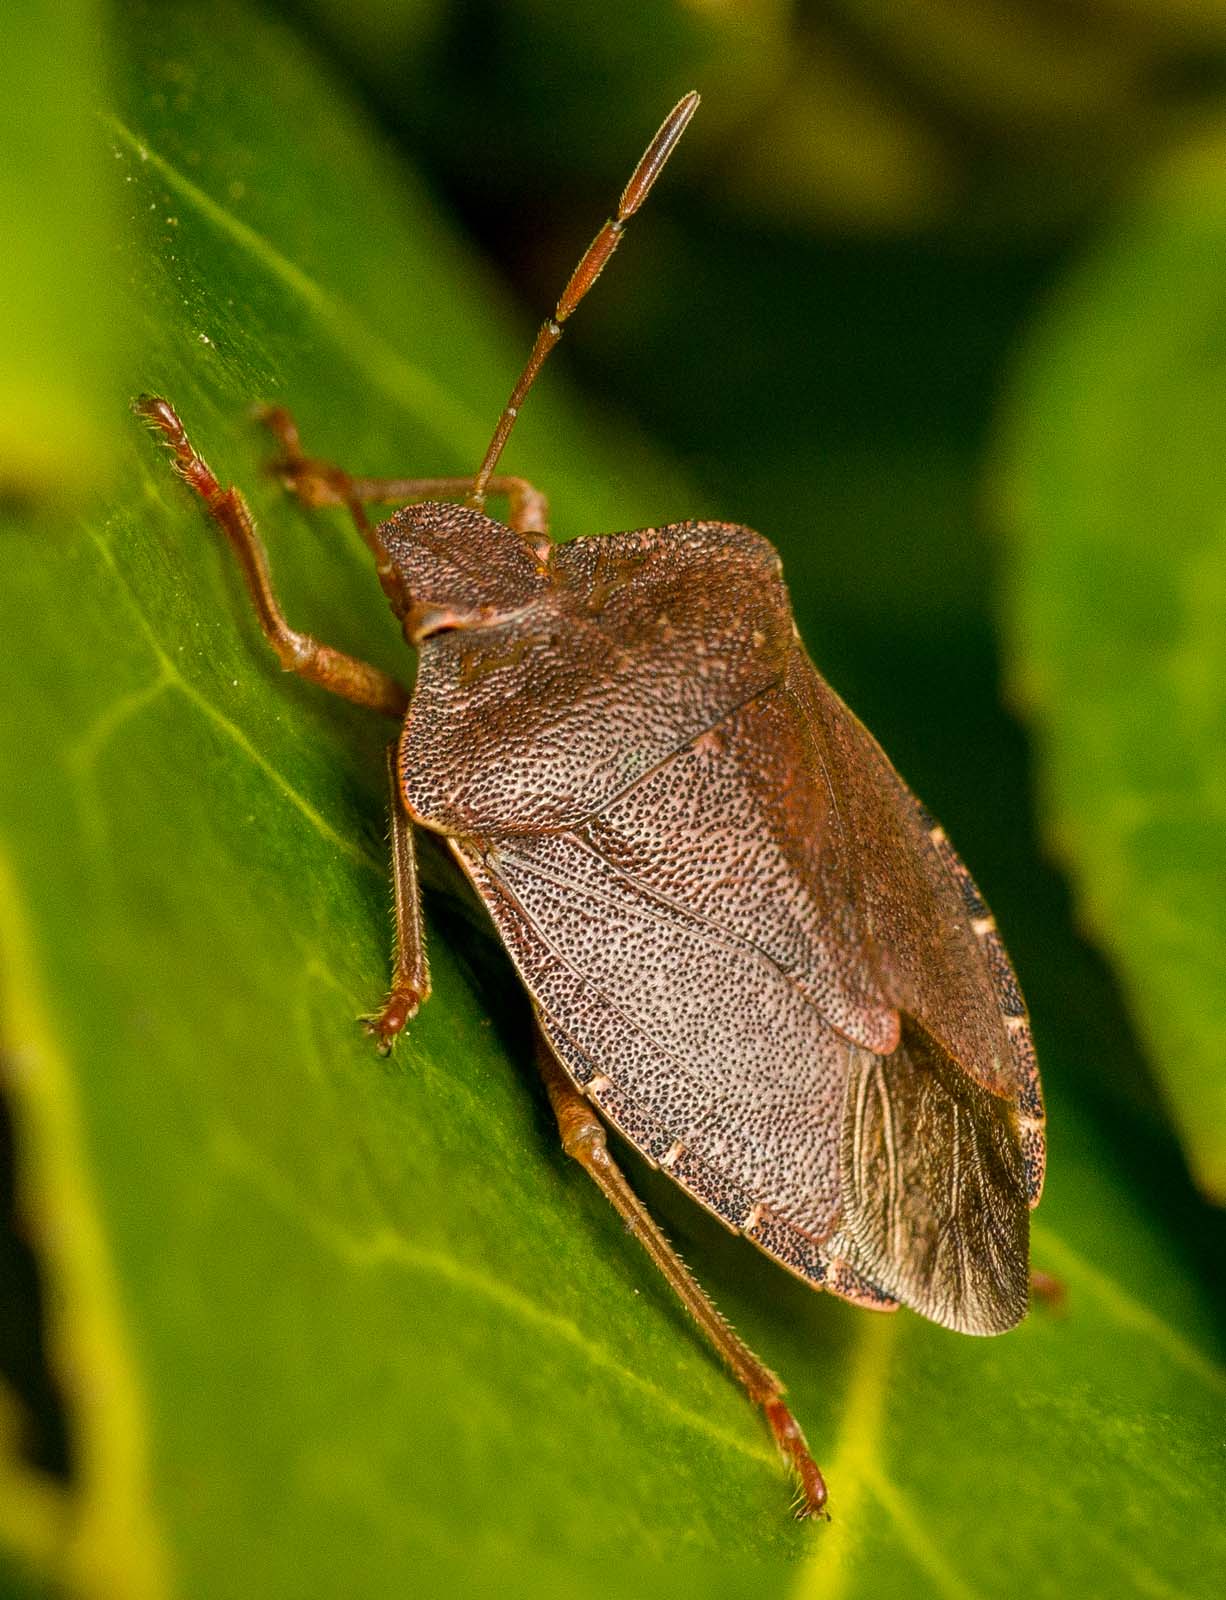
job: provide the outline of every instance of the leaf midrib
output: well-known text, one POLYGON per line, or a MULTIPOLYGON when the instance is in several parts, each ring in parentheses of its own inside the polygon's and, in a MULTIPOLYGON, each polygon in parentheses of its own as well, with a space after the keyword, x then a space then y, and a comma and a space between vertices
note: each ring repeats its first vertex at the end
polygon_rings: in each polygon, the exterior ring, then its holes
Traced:
POLYGON ((102 124, 134 154, 155 171, 206 220, 247 253, 313 313, 346 356, 356 362, 389 399, 406 409, 420 426, 438 439, 447 450, 454 450, 458 438, 477 460, 484 448, 488 431, 480 417, 426 372, 407 361, 342 300, 332 294, 258 232, 210 196, 117 117, 103 113, 102 124))

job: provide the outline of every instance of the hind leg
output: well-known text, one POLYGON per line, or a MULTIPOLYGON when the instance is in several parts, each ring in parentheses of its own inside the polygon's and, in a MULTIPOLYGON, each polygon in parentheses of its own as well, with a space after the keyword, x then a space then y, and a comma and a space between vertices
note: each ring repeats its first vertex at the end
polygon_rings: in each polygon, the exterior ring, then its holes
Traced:
POLYGON ((632 1189, 608 1148, 604 1125, 554 1055, 538 1027, 537 1058, 566 1153, 576 1160, 613 1206, 729 1369, 764 1413, 783 1458, 796 1474, 800 1490, 799 1517, 825 1516, 826 1486, 801 1429, 784 1400, 785 1390, 778 1378, 759 1360, 723 1318, 632 1189))
POLYGON ((365 1019, 366 1030, 376 1038, 381 1055, 389 1052, 396 1038, 430 994, 430 980, 423 926, 413 826, 401 799, 397 740, 388 745, 386 761, 389 784, 390 829, 395 925, 395 946, 392 979, 387 1000, 379 1013, 365 1019))

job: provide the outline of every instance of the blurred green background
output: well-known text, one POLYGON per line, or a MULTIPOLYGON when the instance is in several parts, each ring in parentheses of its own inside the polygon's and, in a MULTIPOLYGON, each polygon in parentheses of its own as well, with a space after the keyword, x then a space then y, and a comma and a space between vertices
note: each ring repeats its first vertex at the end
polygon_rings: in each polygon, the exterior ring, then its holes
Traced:
POLYGON ((538 0, 106 6, 16 0, 0 23, 8 83, 1 100, 0 433, 5 782, 0 797, 0 1275, 0 1586, 14 1595, 645 1594, 661 1581, 698 1595, 1212 1595, 1222 1568, 1221 1214, 1226 1158, 1226 6, 1195 0, 660 3, 588 6, 538 0), (443 861, 426 862, 435 996, 390 1065, 377 1061, 351 1020, 378 1000, 388 956, 379 726, 275 672, 224 552, 126 408, 140 389, 169 394, 217 471, 250 492, 291 621, 403 672, 398 637, 344 519, 293 509, 263 474, 251 402, 292 404, 310 448, 366 473, 471 470, 533 334, 665 109, 692 86, 705 100, 676 157, 533 394, 506 461, 551 492, 557 538, 700 516, 748 522, 780 547, 809 651, 948 828, 1000 919, 1030 1002, 1051 1106, 1052 1166, 1033 1257, 1068 1283, 1068 1310, 984 1343, 812 1297, 635 1164, 632 1173, 719 1304, 785 1381, 832 1487, 832 1525, 798 1528, 763 1431, 556 1145, 532 1072, 524 1003, 499 951, 443 861))

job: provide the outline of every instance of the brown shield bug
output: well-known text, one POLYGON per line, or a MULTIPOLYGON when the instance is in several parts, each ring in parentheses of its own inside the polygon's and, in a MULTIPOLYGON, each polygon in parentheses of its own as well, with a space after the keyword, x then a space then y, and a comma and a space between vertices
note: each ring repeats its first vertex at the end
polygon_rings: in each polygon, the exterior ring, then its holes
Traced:
POLYGON ((776 1378, 725 1323, 629 1187, 606 1144, 606 1121, 710 1211, 805 1282, 877 1311, 905 1305, 954 1330, 989 1335, 1016 1325, 1028 1306, 1028 1216, 1043 1183, 1043 1109, 1025 1007, 990 913, 942 830, 914 799, 874 740, 815 671, 798 639, 776 552, 758 533, 725 523, 691 522, 550 544, 545 497, 523 479, 494 473, 519 408, 567 319, 601 272, 699 103, 690 93, 669 114, 542 328, 475 478, 364 479, 305 455, 288 412, 265 412, 282 450, 274 469, 303 503, 348 507, 418 664, 412 697, 388 675, 289 627, 273 591, 264 551, 241 493, 220 486, 166 400, 145 396, 136 403, 234 548, 266 636, 284 667, 404 724, 388 755, 397 945, 389 999, 368 1025, 385 1049, 429 994, 413 828, 441 835, 486 907, 535 1005, 540 1062, 564 1145, 603 1190, 766 1418, 800 1481, 802 1516, 822 1511, 826 1489, 776 1378), (483 514, 487 492, 508 497, 507 524, 483 514), (365 505, 413 501, 376 526, 365 505))

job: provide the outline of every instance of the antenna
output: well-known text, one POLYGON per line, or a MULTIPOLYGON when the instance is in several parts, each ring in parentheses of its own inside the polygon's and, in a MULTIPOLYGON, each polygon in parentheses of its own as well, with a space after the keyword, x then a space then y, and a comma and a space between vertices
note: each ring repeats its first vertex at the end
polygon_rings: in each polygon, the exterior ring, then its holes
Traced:
POLYGON ((620 197, 615 217, 607 221, 579 261, 558 302, 553 315, 543 323, 527 362, 502 413, 466 503, 474 509, 483 510, 488 483, 501 456, 523 402, 550 352, 562 337, 563 325, 595 282, 620 241, 627 220, 640 208, 699 104, 700 95, 692 90, 674 106, 643 154, 620 197))

